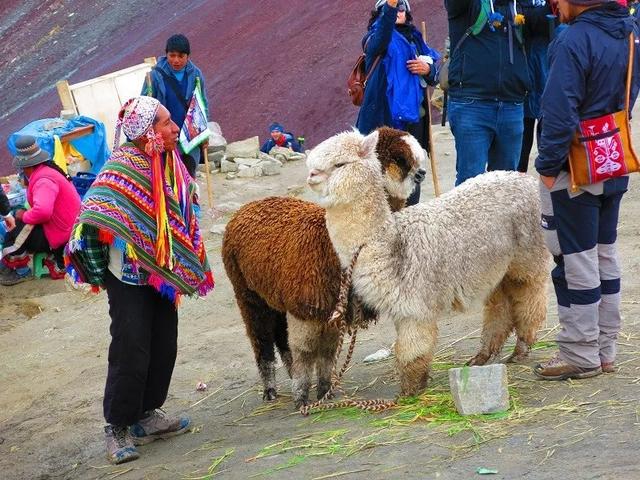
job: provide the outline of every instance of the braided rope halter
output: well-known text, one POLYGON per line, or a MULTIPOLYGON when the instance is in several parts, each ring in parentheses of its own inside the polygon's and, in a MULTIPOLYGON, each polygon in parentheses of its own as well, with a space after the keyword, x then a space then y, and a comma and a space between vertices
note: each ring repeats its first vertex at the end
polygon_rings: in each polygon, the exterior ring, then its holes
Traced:
POLYGON ((354 407, 371 412, 381 412, 397 405, 395 401, 382 399, 366 400, 345 400, 338 402, 326 403, 337 389, 341 391, 340 384, 344 374, 348 368, 352 358, 356 343, 358 327, 363 324, 362 311, 362 306, 359 300, 353 298, 354 319, 351 326, 346 322, 346 314, 349 304, 349 293, 352 283, 353 271, 360 253, 364 245, 360 245, 356 250, 348 267, 342 271, 338 301, 327 324, 332 328, 337 329, 339 335, 336 350, 333 361, 332 381, 329 389, 321 399, 313 403, 300 407, 300 413, 304 416, 308 416, 312 410, 319 411, 350 407, 354 407), (341 369, 337 372, 337 367, 346 334, 350 334, 351 338, 346 357, 341 369))

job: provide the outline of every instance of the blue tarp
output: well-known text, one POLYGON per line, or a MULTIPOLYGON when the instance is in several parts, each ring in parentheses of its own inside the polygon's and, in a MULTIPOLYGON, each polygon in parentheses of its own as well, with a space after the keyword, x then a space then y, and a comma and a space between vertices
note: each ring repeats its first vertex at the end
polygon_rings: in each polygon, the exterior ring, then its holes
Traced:
POLYGON ((38 145, 53 156, 54 150, 54 135, 61 136, 79 127, 94 125, 94 130, 92 134, 75 139, 70 142, 91 164, 91 172, 97 174, 111 154, 107 144, 106 130, 103 123, 86 116, 78 116, 68 120, 57 118, 40 119, 30 123, 18 131, 10 135, 7 141, 7 146, 12 155, 16 155, 15 142, 16 138, 22 135, 30 135, 36 138, 38 145), (63 123, 65 124, 47 131, 44 127, 55 123, 63 123))

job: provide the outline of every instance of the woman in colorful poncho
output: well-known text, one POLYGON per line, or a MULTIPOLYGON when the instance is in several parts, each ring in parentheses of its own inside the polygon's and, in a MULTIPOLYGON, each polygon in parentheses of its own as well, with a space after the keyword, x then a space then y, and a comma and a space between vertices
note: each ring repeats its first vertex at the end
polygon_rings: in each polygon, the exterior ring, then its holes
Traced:
POLYGON ((115 464, 139 458, 136 445, 184 432, 189 428, 190 420, 184 416, 170 417, 160 410, 166 398, 177 353, 177 308, 182 295, 204 295, 213 288, 213 280, 193 208, 195 186, 176 151, 179 130, 166 109, 154 98, 142 96, 128 101, 120 111, 116 139, 118 145, 120 128, 131 141, 116 149, 87 194, 67 250, 68 271, 76 281, 91 284, 94 290, 105 288, 108 294, 112 341, 109 350, 109 364, 104 401, 105 428, 108 458, 115 464))

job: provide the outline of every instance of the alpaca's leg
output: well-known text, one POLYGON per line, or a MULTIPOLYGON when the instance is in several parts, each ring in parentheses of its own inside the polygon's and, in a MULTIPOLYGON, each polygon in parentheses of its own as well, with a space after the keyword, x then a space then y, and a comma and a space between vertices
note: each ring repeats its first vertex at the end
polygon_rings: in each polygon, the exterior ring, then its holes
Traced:
POLYGON ((292 394, 296 409, 308 404, 310 386, 316 357, 317 343, 320 339, 320 334, 322 329, 322 325, 312 320, 301 320, 287 313, 289 340, 289 344, 292 355, 292 394))
POLYGON ((426 387, 429 374, 429 369, 432 359, 435 346, 437 342, 437 325, 435 320, 421 319, 405 319, 395 320, 397 336, 395 348, 397 367, 400 379, 401 395, 405 396, 417 394, 426 387))
POLYGON ((325 327, 321 337, 321 341, 317 346, 316 368, 317 370, 317 398, 321 399, 331 387, 333 365, 339 337, 338 332, 333 328, 325 327))
POLYGON ((274 332, 276 321, 284 315, 272 309, 254 291, 246 290, 240 295, 236 295, 237 302, 246 328, 247 335, 251 342, 257 365, 263 385, 263 400, 269 401, 275 400, 277 396, 276 388, 275 365, 274 332))
POLYGON ((275 343, 281 358, 282 362, 285 367, 290 378, 292 377, 292 356, 288 341, 288 333, 286 316, 283 312, 275 322, 274 335, 275 343))
POLYGON ((526 359, 533 344, 535 343, 538 331, 546 320, 547 302, 547 272, 542 272, 540 276, 527 282, 513 283, 510 285, 509 294, 511 301, 514 322, 517 338, 517 342, 513 352, 507 361, 510 362, 517 362, 526 359))
POLYGON ((500 352, 506 340, 513 329, 512 315, 510 298, 507 293, 509 288, 507 279, 503 279, 489 296, 485 302, 483 313, 483 327, 481 337, 481 345, 480 349, 472 359, 467 363, 470 365, 483 365, 495 358, 500 352))

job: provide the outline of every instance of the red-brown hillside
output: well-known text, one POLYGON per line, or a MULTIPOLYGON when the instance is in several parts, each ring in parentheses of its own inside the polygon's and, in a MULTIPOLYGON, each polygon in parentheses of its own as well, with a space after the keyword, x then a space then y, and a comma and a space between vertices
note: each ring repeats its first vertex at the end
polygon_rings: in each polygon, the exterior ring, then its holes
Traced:
MULTIPOLYGON (((163 54, 165 38, 174 33, 185 33, 191 40, 193 61, 205 72, 213 119, 221 124, 224 134, 230 141, 257 134, 264 138, 269 121, 279 120, 296 133, 304 133, 311 145, 353 124, 357 113, 346 96, 345 78, 360 50, 360 41, 374 0, 357 0, 349 2, 294 0, 284 2, 273 0, 195 0, 183 2, 172 0, 128 0, 3 0, 0 4, 0 40, 4 54, 0 59, 0 173, 11 173, 10 158, 5 146, 7 136, 31 120, 56 115, 60 108, 54 82, 65 78, 74 83, 141 62, 144 57, 163 54)), ((412 7, 416 20, 427 20, 431 43, 438 48, 442 45, 446 24, 441 0, 413 0, 412 7)))

